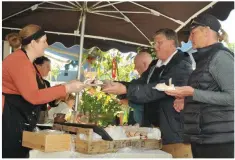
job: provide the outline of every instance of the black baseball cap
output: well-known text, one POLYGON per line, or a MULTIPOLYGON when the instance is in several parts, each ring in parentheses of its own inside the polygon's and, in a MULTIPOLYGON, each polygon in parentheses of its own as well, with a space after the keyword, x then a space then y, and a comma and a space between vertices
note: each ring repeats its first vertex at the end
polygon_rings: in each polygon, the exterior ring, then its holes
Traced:
POLYGON ((221 27, 221 25, 219 21, 215 16, 208 14, 203 14, 193 19, 190 23, 190 31, 192 31, 195 27, 202 26, 207 26, 211 28, 209 29, 211 29, 218 33, 221 27))

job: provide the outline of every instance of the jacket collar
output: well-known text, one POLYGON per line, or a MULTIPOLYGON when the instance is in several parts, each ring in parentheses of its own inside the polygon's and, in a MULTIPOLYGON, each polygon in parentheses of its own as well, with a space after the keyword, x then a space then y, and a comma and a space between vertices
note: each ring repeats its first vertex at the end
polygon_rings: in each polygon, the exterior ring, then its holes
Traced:
POLYGON ((173 55, 169 56, 165 62, 161 62, 163 61, 159 59, 156 65, 157 67, 161 67, 162 65, 166 65, 170 62, 172 58, 178 51, 179 50, 175 50, 172 54, 173 55))
POLYGON ((167 72, 169 71, 167 70, 169 70, 177 64, 184 58, 185 54, 188 55, 188 54, 179 50, 178 51, 172 58, 169 62, 165 67, 164 72, 163 70, 163 74, 167 72))
POLYGON ((198 48, 197 51, 201 53, 206 52, 210 50, 215 47, 221 47, 224 45, 221 43, 216 43, 202 48, 198 48))
POLYGON ((223 47, 223 44, 221 43, 217 43, 213 44, 209 46, 201 48, 199 48, 197 49, 197 53, 195 54, 194 55, 195 60, 197 61, 205 57, 206 56, 208 56, 208 53, 206 53, 212 50, 212 49, 219 48, 223 47))

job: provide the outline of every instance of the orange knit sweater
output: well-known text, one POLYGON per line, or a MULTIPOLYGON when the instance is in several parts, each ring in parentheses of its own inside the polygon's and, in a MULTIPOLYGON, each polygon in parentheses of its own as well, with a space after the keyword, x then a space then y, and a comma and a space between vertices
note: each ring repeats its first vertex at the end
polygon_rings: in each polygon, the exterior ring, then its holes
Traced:
MULTIPOLYGON (((38 87, 36 79, 36 71, 33 65, 22 50, 17 50, 4 59, 2 65, 2 92, 8 94, 15 94, 20 95, 26 100, 31 103, 35 105, 38 104, 44 104, 61 97, 65 97, 66 93, 65 86, 61 85, 53 87, 42 89, 39 90, 38 87)), ((4 107, 5 96, 3 94, 2 97, 2 107, 4 107)))

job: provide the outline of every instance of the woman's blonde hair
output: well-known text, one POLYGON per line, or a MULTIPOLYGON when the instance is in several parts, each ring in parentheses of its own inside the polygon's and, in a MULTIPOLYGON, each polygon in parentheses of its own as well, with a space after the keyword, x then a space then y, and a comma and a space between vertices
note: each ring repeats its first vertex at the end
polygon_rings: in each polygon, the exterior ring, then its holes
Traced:
POLYGON ((224 42, 228 43, 228 35, 225 30, 221 28, 218 34, 217 34, 219 42, 225 41, 224 42))
POLYGON ((5 38, 9 43, 9 44, 14 50, 20 48, 22 40, 19 35, 18 33, 9 33, 5 38))
MULTIPOLYGON (((20 38, 23 39, 24 39, 32 35, 41 29, 41 27, 37 25, 33 24, 30 24, 28 25, 23 28, 22 29, 19 33, 20 38)), ((22 46, 23 49, 25 46, 22 46)))
MULTIPOLYGON (((225 41, 223 42, 228 43, 228 35, 224 29, 220 28, 219 32, 215 32, 214 30, 215 35, 214 33, 216 39, 220 42, 225 41)), ((207 27, 201 27, 200 29, 201 31, 205 29, 207 27)))
POLYGON ((61 102, 68 102, 70 100, 75 100, 76 96, 75 98, 75 94, 74 96, 71 92, 70 94, 66 94, 66 97, 62 97, 56 100, 56 104, 59 104, 61 102))
POLYGON ((75 95, 74 95, 70 93, 71 94, 69 94, 65 97, 64 101, 75 100, 75 95))
POLYGON ((12 33, 8 34, 5 38, 9 43, 12 48, 17 49, 20 47, 25 48, 25 46, 21 46, 22 45, 22 40, 32 35, 41 29, 41 27, 37 25, 33 24, 30 24, 21 29, 19 33, 12 33))

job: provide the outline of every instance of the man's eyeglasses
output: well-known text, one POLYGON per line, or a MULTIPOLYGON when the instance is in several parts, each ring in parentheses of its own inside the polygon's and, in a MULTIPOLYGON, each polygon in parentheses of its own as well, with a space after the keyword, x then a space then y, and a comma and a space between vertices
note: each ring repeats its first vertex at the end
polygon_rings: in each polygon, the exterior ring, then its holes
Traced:
POLYGON ((164 42, 165 41, 161 41, 155 42, 154 40, 153 45, 153 46, 158 45, 158 46, 163 44, 164 42))

